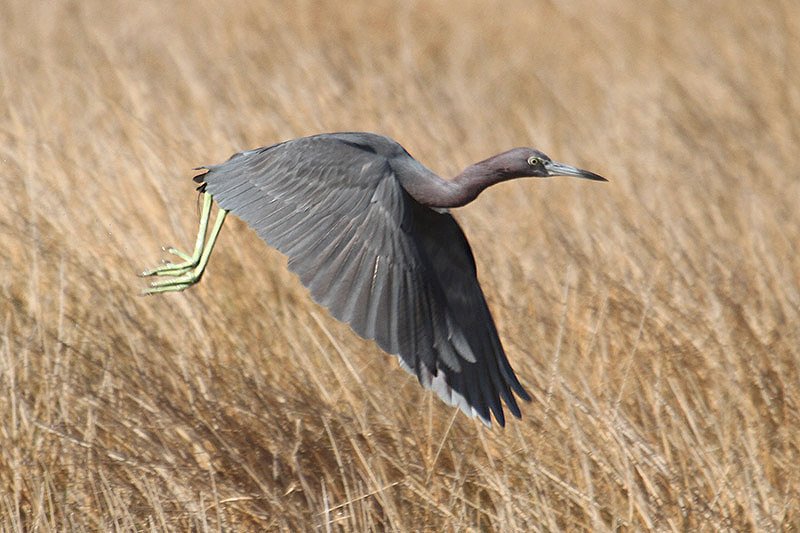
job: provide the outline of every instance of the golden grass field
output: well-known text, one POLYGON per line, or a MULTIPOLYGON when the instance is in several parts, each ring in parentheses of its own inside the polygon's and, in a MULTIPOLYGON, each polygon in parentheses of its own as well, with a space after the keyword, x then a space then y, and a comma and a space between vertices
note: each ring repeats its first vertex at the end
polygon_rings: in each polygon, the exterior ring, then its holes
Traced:
POLYGON ((242 2, 0 1, 0 484, 0 531, 800 531, 800 5, 796 1, 622 2, 454 1, 242 2), (418 159, 446 177, 496 152, 525 144, 611 179, 607 184, 572 179, 518 180, 493 187, 471 205, 454 211, 473 245, 480 277, 512 364, 534 400, 504 428, 487 429, 439 400, 372 343, 361 339, 315 304, 277 254, 234 216, 226 226, 202 284, 182 293, 144 297, 138 273, 163 259, 162 244, 191 248, 200 211, 191 168, 223 161, 234 152, 316 132, 369 130, 396 138, 418 159))

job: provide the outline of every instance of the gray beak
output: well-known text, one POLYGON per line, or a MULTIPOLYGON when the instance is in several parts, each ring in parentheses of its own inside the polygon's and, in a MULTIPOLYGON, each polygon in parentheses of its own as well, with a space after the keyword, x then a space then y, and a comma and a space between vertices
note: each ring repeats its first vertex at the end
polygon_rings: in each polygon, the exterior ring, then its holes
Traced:
POLYGON ((568 165, 554 161, 545 161, 544 164, 549 176, 570 176, 598 181, 608 181, 607 179, 597 174, 568 165))

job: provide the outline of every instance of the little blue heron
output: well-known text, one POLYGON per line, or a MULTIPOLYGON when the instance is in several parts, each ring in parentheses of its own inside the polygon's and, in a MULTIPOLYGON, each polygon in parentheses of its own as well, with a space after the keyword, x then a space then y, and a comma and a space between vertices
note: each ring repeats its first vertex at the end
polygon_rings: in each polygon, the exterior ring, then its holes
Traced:
POLYGON ((328 308, 333 317, 348 323, 359 336, 374 340, 384 351, 398 356, 400 365, 448 403, 491 426, 491 413, 502 427, 505 422, 501 398, 515 417, 521 417, 515 397, 531 401, 508 361, 477 278, 475 262, 466 237, 447 209, 468 204, 490 185, 519 177, 547 177, 559 175, 607 181, 597 174, 553 161, 539 150, 518 147, 470 166, 452 180, 442 179, 411 156, 399 143, 386 137, 368 133, 335 133, 306 137, 235 154, 223 164, 197 168, 207 171, 195 177, 204 198, 196 246, 192 256, 170 247, 166 250, 184 260, 179 264, 167 263, 141 274, 145 276, 173 276, 151 284, 144 294, 183 290, 199 282, 228 211, 247 222, 267 244, 288 256, 288 265, 319 304, 328 308), (213 199, 220 209, 210 235, 205 239, 213 199))

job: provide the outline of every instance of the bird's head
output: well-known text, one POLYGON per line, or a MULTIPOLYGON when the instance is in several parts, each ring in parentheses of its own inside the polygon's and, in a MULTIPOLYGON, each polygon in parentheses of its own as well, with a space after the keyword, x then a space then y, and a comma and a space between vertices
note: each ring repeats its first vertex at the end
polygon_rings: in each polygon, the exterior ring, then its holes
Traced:
POLYGON ((538 177, 571 176, 599 181, 608 181, 607 179, 597 174, 552 160, 550 157, 538 150, 531 148, 517 148, 495 157, 497 157, 502 166, 502 172, 510 177, 538 177))

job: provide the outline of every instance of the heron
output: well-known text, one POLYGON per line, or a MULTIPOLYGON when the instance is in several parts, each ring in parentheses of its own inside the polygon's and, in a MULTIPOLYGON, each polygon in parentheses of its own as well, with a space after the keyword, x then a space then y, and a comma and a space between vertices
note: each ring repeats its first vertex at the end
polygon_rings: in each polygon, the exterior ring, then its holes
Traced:
POLYGON ((489 186, 515 178, 568 176, 608 182, 600 175, 552 160, 540 150, 520 146, 471 165, 453 179, 443 179, 411 156, 398 142, 382 135, 360 132, 319 134, 237 153, 221 164, 195 168, 204 172, 194 177, 203 198, 200 226, 192 255, 171 247, 164 249, 180 259, 143 272, 141 276, 166 276, 150 284, 143 294, 182 291, 200 281, 228 211, 245 221, 267 244, 288 256, 288 268, 295 273, 315 301, 363 338, 374 340, 385 352, 398 356, 399 365, 444 401, 491 427, 493 418, 501 426, 505 425, 503 403, 516 418, 522 417, 515 397, 531 401, 507 358, 480 285, 470 244, 449 209, 467 205, 489 186), (208 233, 213 201, 218 205, 217 218, 208 233))

